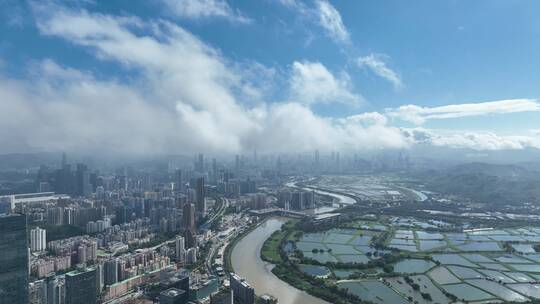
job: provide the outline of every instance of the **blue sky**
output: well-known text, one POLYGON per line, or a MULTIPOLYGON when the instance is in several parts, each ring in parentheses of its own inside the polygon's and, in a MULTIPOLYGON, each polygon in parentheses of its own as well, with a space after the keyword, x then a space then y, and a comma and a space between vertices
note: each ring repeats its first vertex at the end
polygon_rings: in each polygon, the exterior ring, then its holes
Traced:
POLYGON ((480 150, 539 148, 540 23, 536 13, 540 7, 538 1, 414 1, 264 0, 258 1, 214 0, 107 1, 28 1, 0 0, 0 74, 6 85, 0 88, 0 97, 5 96, 0 109, 7 116, 2 127, 14 150, 85 150, 91 145, 104 145, 118 152, 123 152, 122 133, 108 135, 98 113, 92 112, 98 98, 102 107, 121 112, 127 110, 133 112, 119 118, 111 115, 106 125, 111 128, 140 129, 136 121, 149 120, 147 128, 154 124, 156 131, 140 130, 140 142, 130 148, 153 152, 174 152, 182 150, 209 150, 233 152, 255 148, 272 151, 340 150, 402 148, 425 143, 452 148, 469 148, 480 150), (30 124, 32 128, 45 129, 41 135, 21 127, 14 145, 9 130, 18 127, 12 117, 21 115, 31 120, 41 117, 61 120, 53 124, 30 124), (129 95, 134 99, 123 105, 115 94, 129 95), (171 130, 179 128, 193 135, 176 136, 171 130), (52 108, 70 118, 55 117, 52 108), (204 128, 195 122, 205 122, 211 127, 204 128))

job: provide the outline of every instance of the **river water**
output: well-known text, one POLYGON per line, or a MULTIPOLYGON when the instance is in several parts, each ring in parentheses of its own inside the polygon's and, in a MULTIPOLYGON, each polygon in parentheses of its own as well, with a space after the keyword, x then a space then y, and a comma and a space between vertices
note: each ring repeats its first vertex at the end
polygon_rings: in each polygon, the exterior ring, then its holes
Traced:
POLYGON ((321 300, 293 287, 282 281, 271 272, 274 265, 264 261, 260 257, 260 251, 265 240, 275 231, 280 229, 281 225, 287 221, 287 218, 274 217, 269 219, 239 241, 233 249, 231 259, 233 268, 236 273, 243 278, 254 288, 257 295, 270 294, 277 298, 279 304, 328 304, 328 302, 321 300))

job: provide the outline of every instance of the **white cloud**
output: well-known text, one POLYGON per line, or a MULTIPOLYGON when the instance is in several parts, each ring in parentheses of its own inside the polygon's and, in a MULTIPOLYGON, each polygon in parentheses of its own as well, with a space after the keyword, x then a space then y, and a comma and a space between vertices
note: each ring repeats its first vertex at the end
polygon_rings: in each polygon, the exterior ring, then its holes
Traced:
POLYGON ((508 100, 503 100, 477 103, 459 104, 450 105, 435 107, 423 107, 415 105, 406 105, 385 110, 390 117, 395 117, 416 124, 422 124, 429 120, 434 120, 455 118, 475 116, 483 116, 493 114, 515 113, 522 112, 536 112, 540 111, 540 102, 535 99, 512 99, 508 100))
MULTIPOLYGON (((87 50, 90 55, 114 65, 118 65, 122 72, 130 73, 129 80, 95 77, 93 72, 80 70, 60 65, 48 59, 29 65, 30 73, 20 80, 0 74, 0 152, 65 151, 92 153, 190 153, 200 151, 207 153, 234 153, 256 150, 270 152, 328 151, 333 150, 348 151, 372 149, 405 148, 420 144, 450 147, 466 147, 478 150, 540 148, 540 138, 533 133, 517 136, 503 136, 487 132, 442 132, 437 130, 401 129, 389 125, 387 116, 377 112, 361 113, 340 119, 327 118, 316 114, 309 107, 314 102, 341 102, 356 104, 361 101, 361 96, 351 92, 349 77, 343 72, 338 78, 319 62, 293 62, 290 82, 291 92, 299 99, 286 103, 265 103, 267 81, 253 80, 259 75, 271 80, 276 71, 256 63, 249 65, 230 62, 217 51, 181 27, 162 21, 143 21, 138 18, 93 14, 83 10, 71 10, 55 7, 36 7, 35 11, 39 29, 42 34, 61 38, 87 50), (256 103, 247 103, 248 99, 257 99, 256 103)), ((429 119, 430 114, 420 113, 420 118, 429 119)))
POLYGON ((402 81, 400 75, 396 72, 389 68, 383 60, 384 56, 377 54, 371 54, 367 56, 359 57, 356 61, 357 65, 361 68, 367 68, 379 77, 383 78, 388 81, 393 85, 396 90, 402 87, 402 81))
POLYGON ((493 132, 483 131, 465 131, 433 130, 421 128, 405 128, 401 131, 411 144, 420 144, 427 145, 450 148, 471 149, 480 151, 491 150, 519 150, 527 148, 535 148, 540 149, 540 137, 531 134, 507 136, 503 135, 499 135, 493 132))
POLYGON ((366 125, 386 125, 388 121, 387 117, 377 112, 365 112, 367 113, 363 113, 350 116, 346 118, 347 120, 357 122, 366 125))
POLYGON ((243 23, 249 23, 253 21, 246 17, 237 10, 233 10, 227 2, 226 0, 163 0, 168 10, 174 14, 180 17, 192 19, 200 19, 216 17, 219 18, 223 18, 234 22, 243 23))
MULTIPOLYGON (((295 102, 285 103, 264 103, 264 89, 249 78, 262 72, 271 78, 274 72, 269 68, 254 65, 246 71, 241 64, 232 63, 215 50, 181 27, 162 21, 143 21, 137 18, 95 14, 82 10, 70 10, 60 7, 35 6, 34 10, 41 34, 62 38, 86 50, 90 55, 119 67, 130 75, 129 80, 104 79, 95 77, 93 72, 66 67, 49 60, 30 65, 31 72, 22 79, 9 78, 0 72, 0 125, 0 148, 2 152, 60 151, 64 150, 88 153, 189 153, 200 151, 207 153, 234 153, 256 149, 268 152, 287 152, 365 149, 402 148, 408 145, 397 128, 387 126, 385 122, 367 123, 368 116, 339 120, 322 117, 312 112, 309 106, 295 102), (258 104, 248 104, 242 101, 254 97, 262 100, 258 104)), ((294 63, 293 68, 299 95, 307 94, 320 101, 357 101, 360 97, 347 91, 348 79, 345 75, 335 78, 321 63, 294 63), (331 92, 321 91, 312 84, 321 85, 331 92), (315 92, 302 91, 301 88, 313 88, 315 92)))
MULTIPOLYGON (((308 22, 316 24, 323 28, 327 36, 329 37, 337 43, 350 43, 350 35, 344 24, 341 16, 334 6, 326 0, 318 0, 314 2, 315 6, 309 6, 304 2, 300 0, 274 0, 278 3, 297 12, 302 20, 302 25, 308 22)), ((308 38, 308 45, 313 38, 311 31, 307 30, 308 38)))
POLYGON ((356 94, 351 91, 351 85, 349 76, 343 71, 339 77, 334 76, 324 65, 318 62, 311 62, 306 61, 302 62, 294 62, 292 66, 292 72, 290 80, 290 87, 292 98, 296 101, 307 104, 324 103, 340 103, 352 105, 357 105, 361 103, 363 99, 360 95, 356 94))
POLYGON ((295 0, 274 0, 284 6, 291 8, 297 9, 299 7, 303 5, 303 3, 295 0))
POLYGON ((350 42, 350 35, 348 31, 343 23, 340 13, 326 0, 318 0, 316 4, 317 4, 317 9, 320 25, 326 30, 328 35, 337 42, 348 43, 350 42))

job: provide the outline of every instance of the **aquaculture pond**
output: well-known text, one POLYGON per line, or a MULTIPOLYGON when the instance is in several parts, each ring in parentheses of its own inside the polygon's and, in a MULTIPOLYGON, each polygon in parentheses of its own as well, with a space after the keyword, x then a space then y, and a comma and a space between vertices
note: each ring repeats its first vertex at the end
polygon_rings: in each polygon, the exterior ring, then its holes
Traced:
POLYGON ((294 242, 293 248, 303 253, 299 269, 312 276, 331 280, 340 287, 364 300, 377 303, 452 303, 456 300, 472 302, 525 302, 540 298, 540 254, 534 250, 535 245, 540 245, 540 227, 529 227, 505 229, 493 229, 453 231, 438 231, 437 226, 446 228, 451 225, 411 219, 390 218, 376 221, 363 220, 346 224, 344 227, 300 235, 294 242), (380 241, 379 237, 384 232, 382 245, 375 246, 375 240, 380 241), (384 262, 389 256, 391 262, 384 262))
POLYGON ((347 281, 338 283, 338 286, 345 289, 352 294, 355 295, 364 300, 382 304, 384 303, 403 304, 410 303, 403 298, 393 290, 385 285, 379 281, 347 281))

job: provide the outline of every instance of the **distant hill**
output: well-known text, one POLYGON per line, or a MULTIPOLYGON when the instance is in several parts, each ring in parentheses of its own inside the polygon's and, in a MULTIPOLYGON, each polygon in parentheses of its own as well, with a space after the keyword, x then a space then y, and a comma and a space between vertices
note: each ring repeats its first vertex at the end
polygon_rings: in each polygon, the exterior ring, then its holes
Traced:
POLYGON ((483 163, 470 163, 456 166, 441 170, 432 170, 421 172, 420 177, 429 189, 442 193, 459 195, 479 202, 495 204, 516 204, 525 202, 540 203, 540 172, 526 168, 520 165, 499 165, 483 163))

